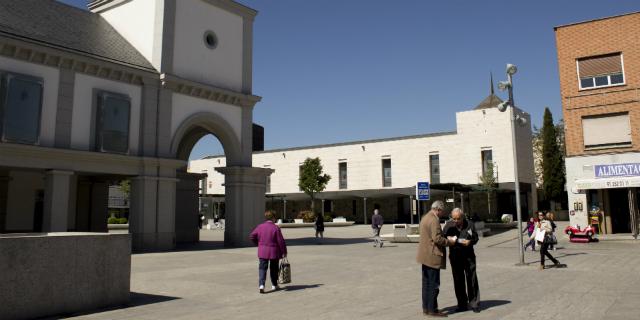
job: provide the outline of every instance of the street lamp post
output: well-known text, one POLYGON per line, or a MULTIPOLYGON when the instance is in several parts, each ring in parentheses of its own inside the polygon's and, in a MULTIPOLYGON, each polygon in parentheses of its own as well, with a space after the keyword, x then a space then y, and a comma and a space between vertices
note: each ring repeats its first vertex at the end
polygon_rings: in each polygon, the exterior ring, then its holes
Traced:
POLYGON ((518 169, 518 163, 516 141, 516 123, 522 125, 526 124, 526 119, 516 114, 513 96, 513 86, 512 77, 517 71, 517 67, 512 64, 507 64, 506 72, 508 80, 499 82, 498 86, 501 91, 508 90, 509 99, 497 106, 500 111, 503 112, 509 109, 510 115, 510 128, 512 136, 513 159, 514 167, 514 174, 515 192, 519 246, 519 262, 517 265, 524 266, 524 247, 522 235, 522 219, 521 212, 520 191, 518 169))

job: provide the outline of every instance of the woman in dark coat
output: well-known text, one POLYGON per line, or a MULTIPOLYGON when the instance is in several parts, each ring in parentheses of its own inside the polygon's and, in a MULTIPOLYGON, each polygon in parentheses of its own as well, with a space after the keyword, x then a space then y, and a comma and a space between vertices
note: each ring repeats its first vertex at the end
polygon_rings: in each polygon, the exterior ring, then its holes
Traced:
POLYGON ((318 214, 317 216, 316 214, 315 227, 316 232, 315 235, 316 239, 321 239, 323 238, 324 226, 324 218, 322 215, 318 214))

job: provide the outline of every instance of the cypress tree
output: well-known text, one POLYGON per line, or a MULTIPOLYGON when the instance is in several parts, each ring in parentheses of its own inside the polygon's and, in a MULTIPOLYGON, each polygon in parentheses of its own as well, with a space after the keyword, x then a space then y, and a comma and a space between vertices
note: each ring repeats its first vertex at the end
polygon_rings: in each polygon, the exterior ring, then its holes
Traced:
POLYGON ((564 194, 565 176, 563 153, 558 144, 558 133, 554 124, 552 115, 549 109, 545 108, 543 121, 542 134, 543 143, 542 148, 543 189, 545 194, 548 199, 556 201, 560 200, 564 194))

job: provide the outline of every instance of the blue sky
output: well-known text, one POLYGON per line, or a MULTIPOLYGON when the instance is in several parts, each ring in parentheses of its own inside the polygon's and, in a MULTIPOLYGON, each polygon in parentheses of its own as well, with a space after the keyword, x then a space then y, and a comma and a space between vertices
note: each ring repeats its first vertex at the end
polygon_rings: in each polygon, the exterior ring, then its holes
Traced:
MULTIPOLYGON (((493 71, 494 81, 505 80, 505 63, 515 63, 520 69, 514 77, 514 99, 517 105, 532 114, 533 125, 541 126, 544 107, 550 108, 556 120, 562 118, 554 30, 555 26, 631 12, 640 11, 640 2, 636 0, 597 1, 593 0, 486 1, 444 0, 439 1, 391 0, 244 0, 240 2, 259 11, 254 26, 254 94, 264 97, 254 110, 254 122, 265 127, 265 148, 269 149, 389 137, 455 130, 455 112, 471 109, 489 94, 489 73, 493 71)), ((210 136, 202 139, 191 153, 192 160, 210 154, 222 154, 222 149, 217 139, 210 136)), ((68 3, 83 7, 86 0, 63 0, 68 3)), ((507 94, 496 91, 503 99, 507 94)))

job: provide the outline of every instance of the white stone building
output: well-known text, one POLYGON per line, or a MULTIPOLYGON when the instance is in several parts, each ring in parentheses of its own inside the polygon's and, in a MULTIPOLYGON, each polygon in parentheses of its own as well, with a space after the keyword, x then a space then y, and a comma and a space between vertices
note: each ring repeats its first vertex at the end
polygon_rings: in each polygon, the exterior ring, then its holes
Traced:
MULTIPOLYGON (((287 220, 294 217, 290 216, 310 207, 309 198, 298 189, 299 166, 308 157, 319 157, 326 173, 332 177, 325 191, 319 194, 316 208, 321 207, 325 213, 362 221, 374 206, 380 207, 384 216, 390 220, 411 222, 410 212, 415 212, 416 204, 411 199, 417 181, 429 181, 432 186, 432 199, 455 198, 455 205, 465 207, 468 212, 490 219, 504 213, 515 213, 513 151, 509 113, 502 113, 495 106, 502 101, 491 90, 491 95, 472 110, 456 113, 456 131, 374 140, 346 142, 342 143, 254 152, 254 165, 275 170, 267 184, 267 206, 276 210, 280 214, 285 211, 287 220), (499 185, 499 192, 492 199, 492 215, 488 214, 487 197, 485 193, 475 191, 487 161, 493 161, 499 185)), ((536 208, 536 200, 531 136, 530 120, 526 126, 517 128, 518 163, 524 215, 536 208)), ((210 156, 190 162, 189 171, 209 175, 204 182, 206 194, 213 197, 214 202, 223 202, 224 177, 214 170, 227 164, 224 156, 210 156)), ((429 203, 425 202, 420 205, 424 213, 429 203)), ((435 120, 426 119, 425 127, 435 120)))

